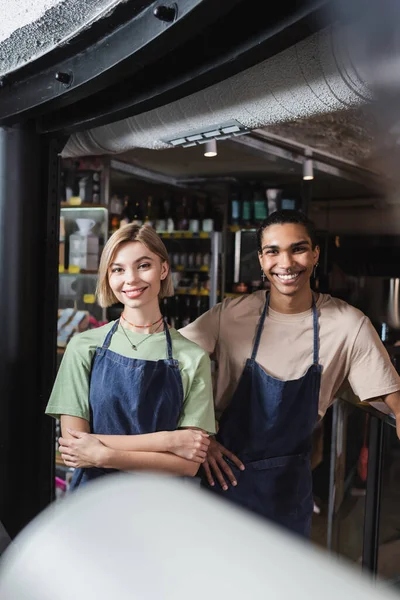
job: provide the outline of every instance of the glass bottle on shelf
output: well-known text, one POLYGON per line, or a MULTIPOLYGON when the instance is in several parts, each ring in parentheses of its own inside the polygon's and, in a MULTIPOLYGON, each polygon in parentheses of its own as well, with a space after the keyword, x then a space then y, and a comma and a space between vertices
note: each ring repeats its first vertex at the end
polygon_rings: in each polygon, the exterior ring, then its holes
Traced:
POLYGON ((192 280, 189 291, 190 295, 194 295, 197 296, 199 291, 199 275, 196 273, 195 273, 192 280))
POLYGON ((230 225, 235 228, 238 228, 240 225, 240 217, 241 219, 240 209, 241 205, 238 192, 239 191, 235 190, 231 192, 230 205, 230 225))
POLYGON ((189 213, 188 202, 186 197, 183 197, 179 209, 179 216, 177 225, 177 229, 181 231, 184 231, 188 229, 189 223, 189 213))
POLYGON ((189 230, 194 233, 199 233, 200 227, 200 215, 198 203, 198 199, 196 198, 195 197, 192 204, 192 208, 189 223, 189 230))
POLYGON ((171 324, 175 329, 179 329, 182 325, 181 324, 182 321, 181 316, 181 307, 180 298, 178 294, 177 293, 174 297, 174 304, 173 315, 171 315, 171 324))
POLYGON ((253 208, 254 220, 257 225, 262 223, 266 219, 268 215, 268 210, 267 201, 261 189, 254 189, 253 198, 253 208))
POLYGON ((249 228, 252 224, 252 219, 251 192, 248 188, 244 188, 242 192, 242 221, 241 226, 249 228))
POLYGON ((155 227, 156 231, 160 232, 164 232, 167 231, 167 215, 165 207, 166 202, 164 201, 166 200, 161 199, 158 203, 158 212, 157 217, 155 223, 155 227))
POLYGON ((166 231, 170 233, 175 230, 175 213, 171 196, 169 196, 163 199, 163 211, 166 221, 166 231))
POLYGON ((191 299, 190 296, 186 296, 184 300, 184 304, 182 318, 181 327, 184 327, 190 323, 192 319, 191 303, 191 299))
POLYGON ((153 227, 154 222, 153 219, 153 200, 152 196, 148 196, 146 204, 146 208, 144 220, 144 224, 149 225, 147 226, 153 227))
POLYGON ((121 225, 119 217, 117 215, 113 215, 111 219, 110 229, 111 233, 112 234, 116 232, 119 228, 121 225))
POLYGON ((139 226, 143 225, 143 216, 141 204, 139 200, 137 200, 134 205, 133 210, 133 217, 131 222, 139 226))
POLYGON ((208 196, 206 200, 205 207, 205 213, 202 225, 202 228, 204 232, 210 232, 214 231, 214 222, 213 213, 212 202, 210 196, 208 196))
POLYGON ((124 196, 124 205, 121 213, 120 226, 122 226, 130 223, 132 220, 133 213, 132 208, 132 204, 128 196, 124 196))

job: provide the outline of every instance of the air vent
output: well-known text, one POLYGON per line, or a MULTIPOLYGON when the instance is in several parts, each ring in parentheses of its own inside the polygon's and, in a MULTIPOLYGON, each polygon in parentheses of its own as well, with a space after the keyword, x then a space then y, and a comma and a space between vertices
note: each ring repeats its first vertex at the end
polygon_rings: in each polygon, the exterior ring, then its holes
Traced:
POLYGON ((242 135, 250 133, 251 130, 247 128, 236 120, 232 120, 222 124, 214 125, 203 130, 193 130, 182 133, 172 139, 163 139, 164 142, 169 144, 174 147, 180 146, 185 148, 203 144, 211 139, 222 140, 232 137, 236 137, 242 135))

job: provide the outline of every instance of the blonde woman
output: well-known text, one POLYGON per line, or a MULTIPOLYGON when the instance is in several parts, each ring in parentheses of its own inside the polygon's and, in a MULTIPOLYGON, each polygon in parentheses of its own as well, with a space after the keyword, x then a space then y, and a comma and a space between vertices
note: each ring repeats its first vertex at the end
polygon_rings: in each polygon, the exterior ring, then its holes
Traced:
POLYGON ((209 443, 208 434, 215 431, 210 365, 208 354, 168 326, 160 311, 160 300, 173 293, 168 256, 165 246, 154 230, 149 227, 130 224, 114 233, 105 246, 100 263, 97 293, 99 304, 105 308, 119 302, 125 305, 120 319, 98 328, 74 336, 67 347, 46 411, 50 415, 61 419, 60 452, 66 465, 75 468, 72 487, 76 487, 92 479, 115 470, 140 470, 164 472, 184 476, 195 476, 200 465, 205 459, 209 443))

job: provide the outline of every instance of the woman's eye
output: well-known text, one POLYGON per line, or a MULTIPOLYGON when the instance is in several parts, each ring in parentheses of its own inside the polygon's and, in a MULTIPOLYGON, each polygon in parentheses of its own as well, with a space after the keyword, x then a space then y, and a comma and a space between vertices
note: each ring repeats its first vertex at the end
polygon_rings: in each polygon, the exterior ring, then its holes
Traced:
POLYGON ((139 269, 145 269, 150 267, 151 266, 150 263, 143 263, 139 265, 139 269))
POLYGON ((111 273, 118 273, 122 272, 122 268, 118 267, 115 267, 111 269, 111 273))

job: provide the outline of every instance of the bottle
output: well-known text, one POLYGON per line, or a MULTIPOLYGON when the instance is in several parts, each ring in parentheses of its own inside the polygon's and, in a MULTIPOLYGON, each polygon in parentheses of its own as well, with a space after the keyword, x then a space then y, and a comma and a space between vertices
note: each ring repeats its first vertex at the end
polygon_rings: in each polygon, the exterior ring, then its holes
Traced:
POLYGON ((212 203, 210 197, 207 197, 207 199, 205 205, 205 213, 202 225, 202 228, 204 232, 213 232, 214 230, 214 223, 212 207, 212 203))
POLYGON ((153 200, 152 196, 148 196, 146 204, 146 210, 145 214, 144 223, 145 224, 151 227, 153 227, 154 222, 153 219, 153 208, 152 203, 153 205, 153 200))
POLYGON ((265 194, 267 199, 268 211, 268 215, 276 211, 281 209, 281 199, 282 193, 280 189, 272 188, 268 188, 270 189, 266 189, 265 194))
POLYGON ((189 296, 185 298, 184 305, 182 323, 182 325, 180 326, 184 327, 188 325, 191 322, 192 318, 191 304, 191 300, 190 296, 189 296))
POLYGON ((174 308, 173 315, 171 318, 171 324, 175 329, 179 329, 182 325, 181 324, 181 308, 180 299, 179 295, 175 295, 174 298, 174 308))
POLYGON ((195 255, 195 266, 196 268, 200 268, 202 265, 203 260, 203 256, 201 252, 197 252, 195 255))
POLYGON ((235 190, 231 193, 230 206, 230 223, 231 227, 235 229, 239 227, 240 223, 240 218, 241 216, 240 211, 241 205, 238 192, 239 191, 235 190))
POLYGON ((169 196, 163 200, 163 211, 165 216, 166 222, 166 231, 170 233, 172 233, 175 229, 175 222, 174 217, 173 204, 171 196, 169 196))
POLYGON ((182 200, 180 207, 179 214, 178 222, 177 226, 178 230, 183 231, 187 230, 189 225, 188 211, 188 202, 186 197, 183 197, 182 200))
POLYGON ((143 216, 141 204, 139 200, 137 200, 134 205, 133 208, 133 217, 131 222, 139 226, 143 225, 143 216))
POLYGON ((163 316, 169 321, 170 321, 170 298, 168 297, 166 297, 162 299, 160 309, 163 316))
POLYGON ((128 196, 125 196, 124 201, 124 205, 121 214, 120 223, 120 227, 130 223, 132 219, 132 210, 130 201, 128 196))
POLYGON ((155 227, 156 231, 163 232, 167 231, 167 215, 165 209, 165 201, 163 200, 162 199, 159 203, 157 219, 156 218, 155 227))
POLYGON ((117 215, 113 215, 111 219, 111 233, 115 233, 119 228, 121 226, 119 217, 117 215))
POLYGON ((254 220, 256 224, 260 224, 267 218, 268 214, 268 209, 266 199, 261 189, 256 189, 253 194, 253 208, 254 220))
POLYGON ((251 193, 249 189, 245 188, 242 193, 242 226, 247 227, 251 227, 252 223, 251 198, 251 193))
POLYGON ((100 186, 101 180, 100 173, 96 171, 95 171, 92 176, 92 202, 95 204, 100 203, 100 186))
POLYGON ((203 267, 208 267, 209 269, 211 262, 211 254, 207 252, 203 255, 202 266, 203 267))
POLYGON ((199 275, 196 273, 193 278, 190 286, 189 293, 189 294, 193 296, 197 296, 199 292, 199 275))
POLYGON ((192 209, 189 221, 189 230, 194 233, 199 233, 200 227, 200 217, 198 204, 198 200, 196 199, 195 198, 192 205, 192 209))

